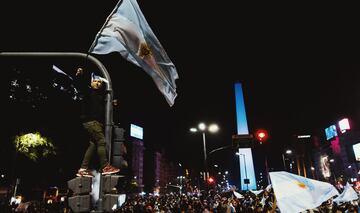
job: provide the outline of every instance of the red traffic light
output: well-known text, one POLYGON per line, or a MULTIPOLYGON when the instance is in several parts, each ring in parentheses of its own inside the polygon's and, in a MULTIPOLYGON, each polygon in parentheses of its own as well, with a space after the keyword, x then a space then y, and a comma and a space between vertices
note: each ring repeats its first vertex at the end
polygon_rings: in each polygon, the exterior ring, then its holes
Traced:
POLYGON ((267 140, 268 136, 268 132, 267 131, 263 129, 260 129, 256 131, 255 135, 258 141, 259 140, 261 142, 265 142, 263 141, 267 140))
POLYGON ((213 184, 215 181, 216 180, 212 177, 209 177, 207 180, 208 184, 213 184))

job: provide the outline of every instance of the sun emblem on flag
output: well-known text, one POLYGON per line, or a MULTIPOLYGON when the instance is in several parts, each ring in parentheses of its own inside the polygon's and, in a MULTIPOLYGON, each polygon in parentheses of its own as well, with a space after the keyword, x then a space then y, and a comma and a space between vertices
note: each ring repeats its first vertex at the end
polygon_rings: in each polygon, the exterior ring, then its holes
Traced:
POLYGON ((293 176, 296 185, 297 184, 300 188, 309 190, 311 191, 315 190, 315 187, 314 183, 311 182, 310 179, 305 178, 301 176, 293 176))
POLYGON ((151 55, 151 50, 147 43, 141 43, 140 47, 139 56, 142 58, 147 57, 145 56, 151 55))
POLYGON ((297 181, 297 185, 301 188, 305 189, 306 187, 305 183, 303 182, 297 181))

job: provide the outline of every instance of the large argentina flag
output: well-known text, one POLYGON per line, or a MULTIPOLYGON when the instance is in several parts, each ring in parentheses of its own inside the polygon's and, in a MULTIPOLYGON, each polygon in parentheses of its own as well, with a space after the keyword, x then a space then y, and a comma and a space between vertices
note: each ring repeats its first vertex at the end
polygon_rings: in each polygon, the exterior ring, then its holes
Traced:
POLYGON ((281 213, 297 213, 306 210, 315 208, 319 206, 324 202, 336 195, 339 195, 339 193, 335 187, 329 183, 315 180, 296 175, 288 172, 281 171, 279 172, 270 172, 270 177, 277 203, 281 213))
POLYGON ((120 0, 113 11, 107 19, 104 25, 98 33, 89 51, 90 52, 96 54, 107 54, 113 52, 119 52, 122 57, 140 67, 148 74, 151 76, 158 88, 164 96, 170 106, 174 104, 175 99, 177 95, 175 80, 179 78, 175 67, 169 58, 167 54, 148 24, 136 0, 120 0))

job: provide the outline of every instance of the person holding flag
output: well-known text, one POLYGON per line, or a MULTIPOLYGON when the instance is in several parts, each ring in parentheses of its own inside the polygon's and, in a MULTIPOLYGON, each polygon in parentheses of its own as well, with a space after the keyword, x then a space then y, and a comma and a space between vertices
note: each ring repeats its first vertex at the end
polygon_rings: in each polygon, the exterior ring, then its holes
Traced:
POLYGON ((83 157, 81 166, 76 175, 78 176, 95 177, 89 169, 90 160, 93 158, 95 151, 99 158, 100 167, 100 171, 103 175, 112 174, 120 172, 120 169, 115 167, 111 166, 107 158, 106 151, 106 144, 105 139, 103 121, 104 123, 104 90, 103 83, 106 83, 106 79, 103 78, 92 73, 91 76, 91 80, 87 79, 87 80, 83 77, 84 72, 82 68, 78 68, 76 73, 76 77, 75 82, 77 84, 82 95, 81 116, 80 116, 82 123, 83 127, 87 133, 89 138, 89 145, 83 157))

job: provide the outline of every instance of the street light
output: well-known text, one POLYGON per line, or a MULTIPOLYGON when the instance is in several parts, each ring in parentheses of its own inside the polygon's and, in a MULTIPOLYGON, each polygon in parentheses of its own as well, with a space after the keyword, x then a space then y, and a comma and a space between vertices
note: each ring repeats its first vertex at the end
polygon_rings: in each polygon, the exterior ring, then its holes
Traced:
MULTIPOLYGON (((282 157, 283 162, 284 170, 287 171, 287 169, 285 161, 285 156, 283 152, 282 157)), ((292 150, 288 149, 285 151, 285 154, 289 155, 292 154, 292 150)))
POLYGON ((334 159, 330 159, 329 162, 330 162, 330 166, 332 174, 333 174, 334 182, 336 185, 336 178, 337 180, 335 173, 335 164, 334 166, 335 160, 334 159))
POLYGON ((244 183, 245 183, 247 187, 246 188, 248 191, 249 178, 248 180, 247 172, 246 161, 245 154, 242 154, 237 152, 236 155, 243 156, 244 164, 245 176, 244 183))
POLYGON ((218 132, 219 128, 217 124, 212 124, 207 127, 205 123, 199 123, 197 128, 194 127, 190 128, 190 131, 195 133, 196 132, 200 131, 202 133, 203 143, 204 162, 204 180, 206 183, 207 178, 209 175, 207 169, 207 158, 206 143, 206 139, 205 132, 208 131, 212 133, 218 132))

